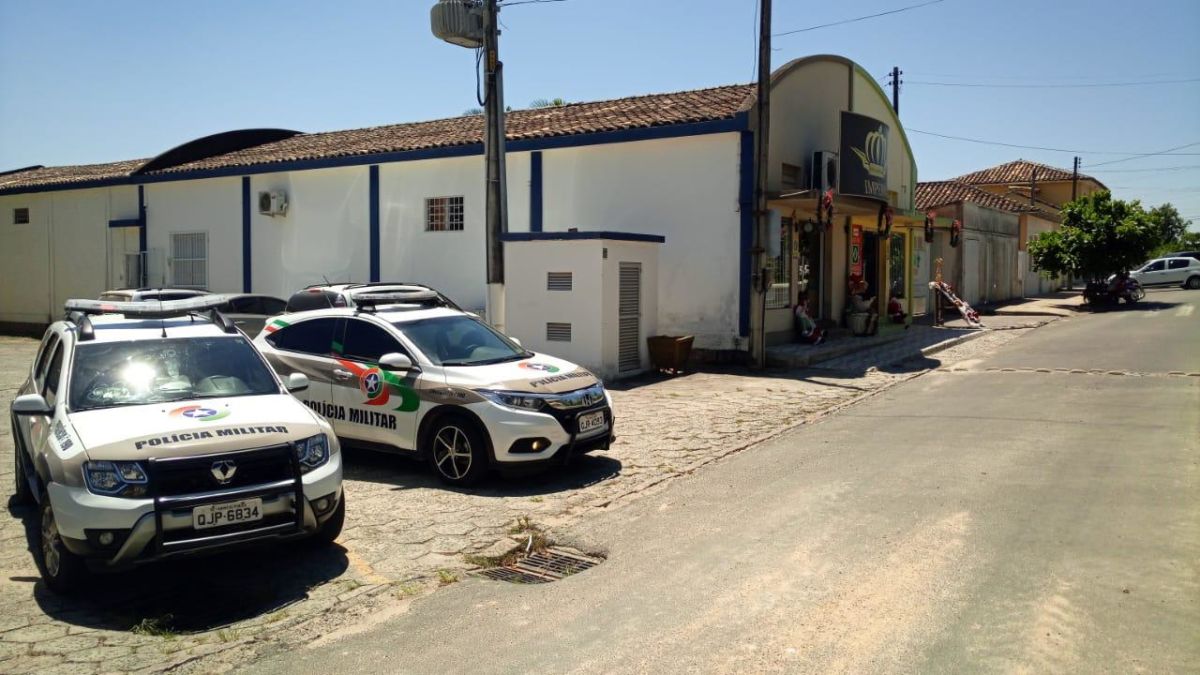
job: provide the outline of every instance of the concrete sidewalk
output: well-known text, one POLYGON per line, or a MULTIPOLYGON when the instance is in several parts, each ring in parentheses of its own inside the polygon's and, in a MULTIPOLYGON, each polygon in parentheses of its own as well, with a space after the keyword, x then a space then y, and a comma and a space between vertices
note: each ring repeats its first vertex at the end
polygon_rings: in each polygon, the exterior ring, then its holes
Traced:
POLYGON ((970 339, 990 330, 1004 330, 1034 328, 1075 313, 1082 304, 1082 296, 1076 291, 1065 291, 1044 296, 1013 301, 1001 305, 980 308, 984 329, 971 328, 957 313, 946 313, 944 326, 932 326, 933 317, 929 313, 918 318, 908 330, 894 325, 881 325, 879 334, 869 337, 835 335, 822 345, 784 344, 768 348, 768 365, 789 368, 812 367, 857 370, 890 365, 916 356, 927 355, 970 339))

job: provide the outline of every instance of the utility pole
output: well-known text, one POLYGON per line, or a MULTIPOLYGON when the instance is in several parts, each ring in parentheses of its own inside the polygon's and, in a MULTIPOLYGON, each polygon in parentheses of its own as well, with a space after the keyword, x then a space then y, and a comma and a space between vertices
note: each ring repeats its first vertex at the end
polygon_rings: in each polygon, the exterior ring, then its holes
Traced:
POLYGON ((771 37, 771 20, 772 0, 761 0, 758 63, 756 147, 755 160, 755 225, 751 258, 753 290, 751 297, 751 341, 750 348, 752 363, 756 368, 766 367, 766 333, 765 316, 767 291, 772 281, 769 277, 766 262, 769 231, 769 215, 767 205, 767 187, 770 113, 771 37))
POLYGON ((483 51, 485 90, 485 106, 486 224, 485 236, 486 248, 487 303, 486 311, 488 322, 503 332, 505 322, 504 267, 502 235, 507 232, 506 154, 505 110, 503 99, 503 65, 499 58, 498 0, 439 0, 431 10, 431 28, 436 37, 457 46, 483 51))
POLYGON ((1078 181, 1080 164, 1080 157, 1075 155, 1074 159, 1072 181, 1072 202, 1077 198, 1078 181))
POLYGON ((1037 173, 1037 167, 1033 167, 1031 171, 1030 186, 1030 206, 1036 206, 1035 200, 1037 173))
POLYGON ((903 72, 897 67, 893 67, 891 74, 892 100, 894 112, 898 115, 899 113, 899 87, 901 83, 900 76, 903 72))
POLYGON ((487 0, 484 15, 485 108, 487 127, 485 138, 487 195, 486 200, 487 312, 488 321, 502 332, 505 324, 504 261, 502 235, 508 231, 506 177, 506 129, 503 96, 503 65, 499 58, 498 0, 487 0))

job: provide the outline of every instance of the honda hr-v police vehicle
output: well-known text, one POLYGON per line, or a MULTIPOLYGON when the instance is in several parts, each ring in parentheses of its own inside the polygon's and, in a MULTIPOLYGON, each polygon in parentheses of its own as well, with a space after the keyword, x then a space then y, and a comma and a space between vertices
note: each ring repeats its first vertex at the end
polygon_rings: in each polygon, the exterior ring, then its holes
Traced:
POLYGON ((564 360, 530 352, 473 315, 448 306, 441 295, 433 291, 375 292, 366 289, 354 296, 354 306, 300 312, 273 318, 254 341, 279 374, 306 374, 311 386, 296 395, 331 422, 336 434, 349 444, 425 457, 441 480, 454 485, 474 485, 493 467, 509 473, 564 462, 579 454, 608 448, 614 436, 610 394, 590 371, 564 360))
POLYGON ((18 502, 36 502, 39 508, 33 554, 48 587, 69 592, 94 568, 111 568, 258 541, 309 538, 316 542, 332 542, 340 532, 344 517, 340 449, 330 425, 290 395, 309 384, 300 373, 281 381, 245 335, 214 308, 227 300, 217 295, 177 301, 116 303, 91 300, 67 301, 68 319, 54 323, 46 332, 28 377, 11 406, 15 457, 15 495, 18 502))

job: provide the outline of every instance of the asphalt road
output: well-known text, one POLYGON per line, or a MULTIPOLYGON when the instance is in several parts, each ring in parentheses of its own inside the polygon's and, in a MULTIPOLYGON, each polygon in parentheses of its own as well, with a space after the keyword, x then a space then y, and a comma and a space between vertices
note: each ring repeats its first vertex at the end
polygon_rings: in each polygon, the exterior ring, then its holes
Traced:
POLYGON ((933 372, 841 413, 700 471, 630 505, 589 519, 574 534, 582 544, 606 549, 610 559, 597 568, 554 584, 527 587, 470 579, 417 602, 405 613, 347 637, 252 664, 253 673, 542 672, 1197 672, 1200 660, 1200 378, 1167 373, 1200 369, 1200 292, 1150 295, 1165 306, 1082 316, 1047 326, 960 370, 933 372), (1105 373, 1037 372, 1035 368, 1100 369, 1105 373))

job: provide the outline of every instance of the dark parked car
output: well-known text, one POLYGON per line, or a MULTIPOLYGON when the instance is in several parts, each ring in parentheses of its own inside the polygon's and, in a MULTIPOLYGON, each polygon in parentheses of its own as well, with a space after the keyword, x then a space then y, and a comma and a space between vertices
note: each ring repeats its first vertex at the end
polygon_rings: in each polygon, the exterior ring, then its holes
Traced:
POLYGON ((253 338, 260 332, 269 318, 284 313, 286 305, 285 301, 273 296, 250 294, 229 294, 227 302, 219 307, 219 311, 233 321, 244 333, 253 338))

